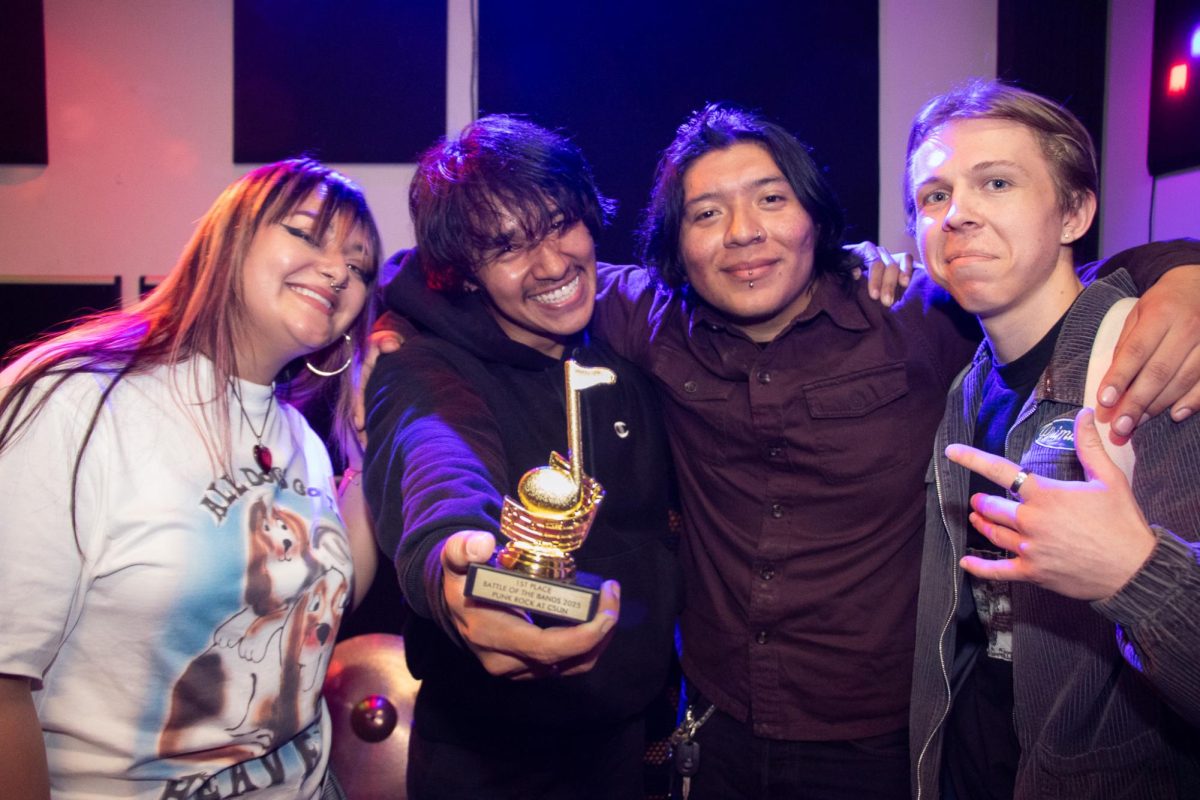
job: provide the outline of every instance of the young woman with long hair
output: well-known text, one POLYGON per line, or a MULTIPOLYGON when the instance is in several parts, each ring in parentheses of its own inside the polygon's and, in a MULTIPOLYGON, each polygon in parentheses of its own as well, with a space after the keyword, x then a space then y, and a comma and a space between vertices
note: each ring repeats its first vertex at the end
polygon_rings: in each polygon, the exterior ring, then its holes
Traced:
POLYGON ((100 313, 23 351, 0 376, 0 483, 8 500, 0 522, 0 605, 0 781, 6 797, 229 797, 319 797, 324 787, 331 726, 319 694, 339 623, 352 589, 352 555, 371 552, 348 533, 339 513, 328 451, 294 405, 321 397, 336 406, 335 439, 353 443, 349 394, 360 346, 371 326, 369 300, 382 245, 362 191, 345 177, 308 158, 262 166, 229 185, 205 215, 174 269, 146 298, 123 310, 100 313))

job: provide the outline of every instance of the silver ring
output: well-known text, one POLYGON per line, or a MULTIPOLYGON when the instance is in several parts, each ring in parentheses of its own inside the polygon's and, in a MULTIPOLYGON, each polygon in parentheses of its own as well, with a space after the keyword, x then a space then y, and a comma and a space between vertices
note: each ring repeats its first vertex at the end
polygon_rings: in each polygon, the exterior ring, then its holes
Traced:
POLYGON ((1023 470, 1019 470, 1012 482, 1009 488, 1009 493, 1015 496, 1019 496, 1020 490, 1030 474, 1023 470))

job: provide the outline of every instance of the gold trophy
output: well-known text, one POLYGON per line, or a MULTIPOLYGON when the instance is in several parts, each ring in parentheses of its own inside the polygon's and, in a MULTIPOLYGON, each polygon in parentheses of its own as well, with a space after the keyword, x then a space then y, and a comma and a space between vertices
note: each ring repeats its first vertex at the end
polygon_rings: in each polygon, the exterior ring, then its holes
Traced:
POLYGON ((470 564, 465 593, 470 597, 526 610, 534 614, 579 623, 588 621, 595 615, 602 578, 578 571, 571 553, 582 546, 605 494, 600 484, 583 473, 582 435, 579 408, 579 393, 591 387, 616 383, 616 375, 608 368, 579 366, 573 359, 564 362, 569 446, 568 458, 551 451, 549 465, 532 469, 524 474, 518 484, 519 502, 506 495, 501 513, 500 531, 508 540, 487 564, 470 564))

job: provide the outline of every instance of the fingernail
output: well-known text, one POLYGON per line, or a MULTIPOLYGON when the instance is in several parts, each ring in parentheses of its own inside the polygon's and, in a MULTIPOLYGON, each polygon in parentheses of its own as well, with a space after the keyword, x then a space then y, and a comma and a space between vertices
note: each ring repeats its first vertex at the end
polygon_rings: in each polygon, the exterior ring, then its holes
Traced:
POLYGON ((488 535, 484 533, 476 533, 469 538, 467 545, 468 554, 474 557, 479 557, 490 556, 490 548, 484 540, 488 535))
POLYGON ((1133 421, 1131 417, 1127 415, 1122 415, 1113 423, 1112 428, 1116 431, 1118 435, 1125 436, 1129 435, 1133 429, 1133 421))
POLYGON ((619 583, 614 581, 610 581, 607 588, 609 593, 613 599, 618 600, 620 599, 621 592, 619 583))
POLYGON ((882 303, 886 306, 890 306, 893 301, 893 296, 889 293, 885 293, 882 298, 882 303))
POLYGON ((1112 385, 1104 388, 1099 397, 1100 403, 1105 406, 1111 406, 1117 400, 1117 391, 1112 385))
POLYGON ((1177 422, 1181 422, 1191 416, 1193 409, 1186 407, 1181 408, 1172 409, 1171 414, 1173 420, 1177 422))
POLYGON ((879 292, 873 288, 869 288, 869 295, 872 300, 879 300, 879 292))

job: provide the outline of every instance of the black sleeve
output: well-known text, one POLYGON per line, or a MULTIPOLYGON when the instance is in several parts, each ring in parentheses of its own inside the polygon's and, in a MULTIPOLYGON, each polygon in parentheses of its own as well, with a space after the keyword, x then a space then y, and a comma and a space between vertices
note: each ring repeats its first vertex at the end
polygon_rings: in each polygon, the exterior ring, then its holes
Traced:
POLYGON ((960 307, 946 290, 937 285, 924 269, 915 273, 911 284, 891 310, 906 320, 910 335, 918 338, 929 351, 931 362, 937 366, 940 376, 947 391, 956 376, 969 362, 983 338, 983 332, 976 317, 960 307))
POLYGON ((462 352, 460 360, 443 351, 454 346, 419 338, 408 343, 397 352, 380 358, 367 387, 367 449, 365 465, 365 490, 380 548, 394 559, 401 590, 414 613, 437 620, 453 639, 458 637, 445 615, 441 597, 440 549, 444 540, 457 531, 475 529, 496 533, 503 496, 500 486, 506 485, 506 469, 499 434, 492 413, 476 389, 451 363, 472 357, 462 352))
POLYGON ((1085 265, 1077 270, 1085 286, 1097 279, 1123 268, 1131 275, 1139 294, 1143 293, 1171 269, 1185 265, 1200 265, 1200 240, 1184 238, 1174 240, 1144 244, 1121 251, 1107 259, 1085 265))
POLYGON ((646 343, 651 336, 648 320, 651 299, 655 294, 653 283, 646 271, 639 267, 599 264, 597 270, 597 291, 593 315, 589 324, 589 330, 605 342, 621 357, 636 364, 645 365, 646 343))

